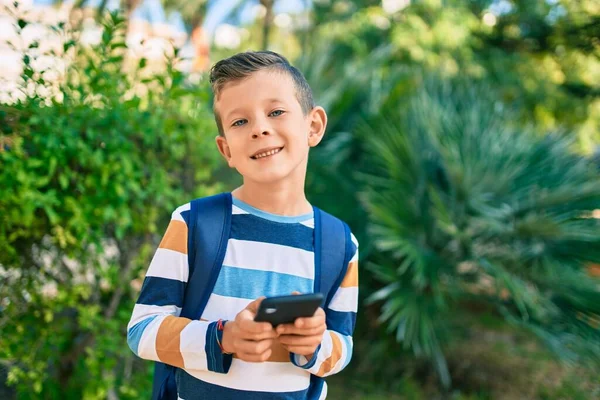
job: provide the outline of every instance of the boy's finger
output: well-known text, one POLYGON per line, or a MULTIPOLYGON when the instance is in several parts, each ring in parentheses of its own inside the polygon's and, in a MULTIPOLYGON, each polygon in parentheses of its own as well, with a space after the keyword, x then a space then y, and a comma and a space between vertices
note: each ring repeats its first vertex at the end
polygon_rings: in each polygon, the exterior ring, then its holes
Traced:
POLYGON ((295 335, 284 335, 280 336, 278 340, 279 340, 281 344, 288 347, 295 346, 311 346, 313 347, 317 345, 321 342, 321 338, 318 336, 309 336, 295 335))
POLYGON ((315 327, 309 328, 299 328, 291 324, 286 325, 281 325, 277 327, 276 331, 278 335, 293 335, 312 336, 321 334, 326 331, 326 325, 322 324, 315 327))
POLYGON ((265 353, 259 354, 251 354, 240 352, 236 354, 238 358, 248 362, 263 362, 267 361, 270 356, 272 352, 273 351, 269 349, 264 352, 265 353))
POLYGON ((237 344, 238 353, 239 352, 251 355, 258 355, 262 354, 266 352, 271 348, 273 341, 272 339, 267 339, 258 341, 246 340, 240 340, 237 344))
POLYGON ((273 339, 277 337, 278 336, 277 332, 273 329, 270 329, 272 330, 257 333, 251 332, 241 331, 241 337, 246 340, 257 341, 263 340, 266 339, 273 339))
POLYGON ((265 296, 261 296, 253 301, 247 305, 245 309, 248 310, 254 314, 256 314, 260 305, 261 302, 266 298, 265 296))
POLYGON ((244 318, 239 321, 239 326, 242 331, 247 334, 258 334, 271 332, 274 334, 274 330, 271 324, 267 322, 256 322, 251 318, 244 318))
POLYGON ((312 317, 302 318, 297 318, 294 322, 294 326, 298 328, 310 329, 325 324, 325 316, 323 315, 316 315, 312 317))

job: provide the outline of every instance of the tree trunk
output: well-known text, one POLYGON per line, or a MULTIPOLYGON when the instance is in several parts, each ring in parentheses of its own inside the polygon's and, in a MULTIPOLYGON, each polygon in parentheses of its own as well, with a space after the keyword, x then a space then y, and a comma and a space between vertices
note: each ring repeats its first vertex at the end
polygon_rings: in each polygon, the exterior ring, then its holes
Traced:
POLYGON ((260 4, 265 7, 266 11, 263 23, 262 49, 267 50, 269 46, 269 37, 271 29, 273 22, 273 12, 274 0, 260 0, 260 4))

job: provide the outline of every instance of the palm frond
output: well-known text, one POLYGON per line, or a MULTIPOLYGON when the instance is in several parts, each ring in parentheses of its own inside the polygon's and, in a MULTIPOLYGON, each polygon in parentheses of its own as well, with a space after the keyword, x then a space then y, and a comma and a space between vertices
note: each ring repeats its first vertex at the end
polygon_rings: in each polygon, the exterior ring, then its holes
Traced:
POLYGON ((508 320, 534 332, 566 359, 599 359, 600 327, 600 283, 585 273, 587 263, 600 263, 600 221, 591 217, 593 210, 600 209, 600 174, 590 161, 573 152, 573 141, 565 134, 540 135, 532 128, 524 129, 512 126, 510 110, 499 104, 487 88, 430 80, 404 110, 386 110, 362 125, 360 136, 366 138, 369 157, 368 170, 361 175, 365 187, 363 196, 371 221, 370 234, 385 259, 372 269, 387 285, 370 298, 382 302, 382 319, 414 353, 430 356, 443 380, 447 371, 443 359, 443 328, 451 319, 445 308, 477 298, 495 307, 508 320))

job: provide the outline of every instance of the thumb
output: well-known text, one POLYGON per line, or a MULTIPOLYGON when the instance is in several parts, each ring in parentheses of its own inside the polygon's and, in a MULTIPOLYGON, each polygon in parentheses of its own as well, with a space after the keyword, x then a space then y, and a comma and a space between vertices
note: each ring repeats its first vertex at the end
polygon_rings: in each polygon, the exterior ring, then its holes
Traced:
POLYGON ((261 296, 253 301, 247 305, 245 309, 248 310, 254 314, 256 314, 261 303, 266 297, 265 296, 261 296))
POLYGON ((299 295, 302 294, 298 291, 294 291, 293 290, 292 295, 299 295))

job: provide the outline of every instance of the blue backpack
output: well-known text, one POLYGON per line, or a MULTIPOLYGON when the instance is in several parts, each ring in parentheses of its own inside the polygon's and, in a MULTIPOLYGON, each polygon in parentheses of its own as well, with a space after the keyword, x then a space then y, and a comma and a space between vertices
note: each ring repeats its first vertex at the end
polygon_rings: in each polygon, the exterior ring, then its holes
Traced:
MULTIPOLYGON (((180 316, 195 320, 200 319, 217 280, 225 255, 231 227, 232 201, 230 192, 191 201, 188 241, 189 280, 185 292, 183 306, 180 316), (197 253, 203 256, 196 257, 197 253)), ((322 308, 326 308, 344 278, 351 256, 352 246, 349 228, 344 222, 313 206, 315 229, 315 269, 314 292, 324 293, 322 308)), ((175 380, 175 367, 155 362, 152 400, 178 400, 175 380)), ((321 390, 323 379, 311 374, 311 392, 308 397, 312 400, 321 390)))

